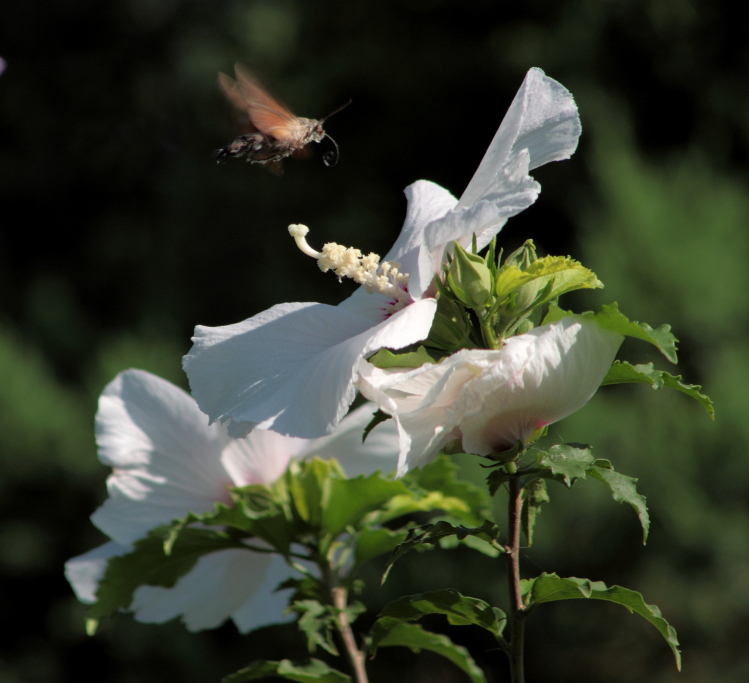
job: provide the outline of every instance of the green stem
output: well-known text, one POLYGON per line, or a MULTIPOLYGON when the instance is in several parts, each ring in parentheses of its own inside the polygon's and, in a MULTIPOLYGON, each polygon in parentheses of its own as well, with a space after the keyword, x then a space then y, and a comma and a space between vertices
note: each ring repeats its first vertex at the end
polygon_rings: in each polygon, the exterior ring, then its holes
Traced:
POLYGON ((491 323, 491 317, 487 316, 486 317, 481 316, 481 327, 484 339, 489 349, 494 350, 499 349, 499 344, 495 332, 491 323))
POLYGON ((519 560, 521 517, 523 503, 522 494, 522 488, 518 476, 512 476, 509 481, 509 500, 508 504, 509 530, 510 543, 506 548, 506 559, 508 567, 508 583, 510 598, 510 614, 511 636, 507 652, 510 659, 512 683, 524 683, 524 621, 526 616, 520 589, 520 575, 519 560))

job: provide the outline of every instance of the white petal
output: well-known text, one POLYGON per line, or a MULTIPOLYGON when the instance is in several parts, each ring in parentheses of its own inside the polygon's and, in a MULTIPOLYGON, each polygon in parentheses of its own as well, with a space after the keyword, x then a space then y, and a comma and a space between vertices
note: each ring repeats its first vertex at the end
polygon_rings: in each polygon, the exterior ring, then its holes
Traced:
POLYGON ((545 76, 540 69, 531 68, 475 174, 456 206, 424 228, 424 239, 428 255, 422 249, 419 255, 418 277, 409 283, 412 296, 419 298, 430 285, 430 275, 443 259, 445 249, 455 240, 467 247, 475 233, 478 248, 482 249, 510 218, 532 205, 540 192, 540 185, 528 175, 529 171, 548 162, 568 158, 576 148, 581 129, 577 109, 571 94, 557 82, 545 76))
POLYGON ((380 370, 367 363, 361 362, 359 388, 364 395, 379 404, 380 408, 395 415, 395 421, 399 431, 400 449, 397 476, 402 476, 409 470, 426 464, 434 457, 445 442, 453 437, 453 431, 457 425, 451 421, 450 408, 464 385, 482 371, 465 358, 470 353, 478 353, 480 358, 495 352, 474 352, 462 351, 437 364, 428 364, 410 371, 380 370))
POLYGON ((527 149, 530 156, 529 171, 550 162, 569 158, 575 151, 581 131, 579 116, 572 94, 558 82, 546 76, 541 69, 531 68, 527 74, 474 176, 461 197, 459 207, 470 206, 486 195, 490 187, 495 184, 497 173, 522 150, 527 149))
POLYGON ((370 422, 376 409, 374 404, 368 403, 353 411, 343 419, 333 434, 310 442, 305 451, 305 457, 335 458, 342 466, 348 477, 354 477, 360 474, 370 474, 378 470, 384 474, 391 472, 396 467, 398 451, 398 438, 396 424, 390 420, 376 426, 362 443, 364 429, 370 422))
POLYGON ((582 407, 593 395, 609 368, 623 339, 621 335, 601 329, 595 321, 570 316, 555 323, 537 328, 526 334, 508 338, 500 351, 463 350, 435 365, 426 365, 411 371, 380 371, 367 363, 361 362, 359 386, 363 394, 394 415, 399 429, 400 452, 397 476, 428 462, 450 438, 461 433, 463 448, 468 452, 485 455, 499 451, 525 440, 539 428, 557 421, 582 407))
POLYGON ((614 359, 623 337, 613 332, 601 329, 594 321, 571 317, 537 328, 526 334, 507 339, 499 360, 491 365, 477 378, 467 383, 453 407, 463 435, 463 446, 466 451, 485 455, 513 445, 519 440, 524 441, 537 429, 557 421, 581 408, 594 394, 614 359))
POLYGON ((217 449, 217 434, 189 395, 171 383, 147 372, 139 370, 128 370, 121 373, 106 386, 100 397, 96 420, 96 437, 101 463, 115 467, 128 467, 151 463, 153 451, 184 453, 197 463, 201 461, 205 452, 210 449, 217 449))
POLYGON ((104 575, 109 559, 130 552, 131 547, 122 545, 115 542, 109 542, 82 555, 72 558, 65 563, 64 574, 79 600, 85 603, 92 603, 96 601, 96 592, 99 583, 104 575))
POLYGON ((428 384, 431 379, 433 382, 426 392, 418 409, 397 414, 396 419, 401 436, 399 460, 397 475, 399 477, 416 467, 420 467, 431 461, 448 440, 452 439, 456 434, 455 430, 460 426, 451 409, 463 387, 480 373, 474 364, 462 357, 469 352, 461 352, 448 359, 439 375, 427 369, 422 377, 412 377, 408 383, 412 388, 416 382, 428 384))
POLYGON ((286 436, 270 430, 262 430, 254 429, 243 439, 227 439, 221 457, 223 463, 235 486, 245 486, 253 484, 271 484, 283 474, 290 460, 304 450, 309 442, 307 439, 286 436))
MULTIPOLYGON (((163 623, 181 615, 188 629, 192 631, 217 627, 243 606, 258 591, 263 589, 272 555, 239 549, 228 549, 202 556, 190 572, 181 578, 173 588, 142 586, 136 590, 130 609, 135 612, 135 619, 145 623, 163 623)), ((279 618, 279 614, 264 615, 265 623, 271 623, 279 618)))
POLYGON ((284 612, 288 604, 289 590, 276 591, 277 586, 286 579, 296 575, 282 558, 276 555, 271 555, 271 560, 267 570, 265 579, 253 596, 231 615, 239 631, 245 633, 269 624, 286 622, 296 618, 293 614, 285 615, 284 612))
POLYGON ((217 427, 208 427, 206 418, 187 394, 168 382, 143 371, 129 370, 121 374, 107 386, 100 399, 96 422, 101 461, 115 467, 107 482, 109 498, 91 517, 94 524, 116 541, 126 545, 143 536, 149 529, 182 516, 189 511, 199 512, 211 509, 216 501, 229 500, 226 486, 233 483, 220 460, 220 440, 217 427))
MULTIPOLYGON (((446 216, 457 205, 457 199, 449 192, 437 184, 424 180, 419 180, 406 188, 407 210, 405 221, 398 238, 383 260, 399 262, 401 272, 409 274, 409 292, 414 300, 419 300, 427 291, 435 275, 435 264, 426 245, 425 229, 432 223, 446 216)), ((387 317, 386 307, 393 301, 380 294, 369 294, 361 287, 339 305, 378 322, 387 317)))
POLYGON ((230 419, 257 423, 258 429, 272 429, 283 434, 311 438, 330 433, 345 414, 355 395, 353 381, 359 358, 383 347, 401 348, 428 336, 436 305, 435 300, 425 300, 406 307, 378 325, 343 308, 316 304, 282 304, 239 324, 216 328, 197 327, 193 347, 184 362, 193 393, 201 407, 213 419, 230 419))
POLYGON ((423 180, 419 180, 406 187, 404 192, 407 199, 407 209, 405 221, 398 238, 384 259, 396 261, 402 264, 404 271, 410 272, 412 265, 408 261, 408 256, 424 244, 424 230, 428 224, 444 216, 456 206, 459 201, 447 190, 434 182, 423 180))

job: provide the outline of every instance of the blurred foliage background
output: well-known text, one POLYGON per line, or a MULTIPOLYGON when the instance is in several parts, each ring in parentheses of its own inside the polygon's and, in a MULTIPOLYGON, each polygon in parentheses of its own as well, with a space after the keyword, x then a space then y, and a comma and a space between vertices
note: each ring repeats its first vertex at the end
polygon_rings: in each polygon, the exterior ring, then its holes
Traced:
MULTIPOLYGON (((528 683, 749 681, 749 495, 748 438, 749 218, 749 25, 736 20, 728 0, 574 0, 501 3, 488 0, 315 1, 291 0, 40 0, 5 4, 0 9, 0 55, 8 65, 0 77, 0 189, 4 216, 0 244, 0 604, 7 629, 0 652, 0 683, 215 681, 255 657, 303 656, 294 627, 272 627, 242 638, 232 626, 192 635, 178 623, 148 627, 125 616, 109 621, 93 639, 83 633, 83 612, 62 576, 63 562, 103 541, 86 518, 104 497, 106 470, 96 461, 92 425, 98 393, 119 370, 138 366, 185 386, 180 367, 194 324, 228 325, 288 299, 337 303, 349 291, 294 248, 285 230, 291 221, 309 224, 314 246, 332 240, 384 254, 396 236, 404 215, 403 187, 423 177, 461 194, 529 66, 541 67, 575 93, 583 119, 584 135, 575 158, 536 171, 544 189, 536 205, 508 223, 499 240, 508 249, 532 236, 544 252, 570 254, 597 272, 608 288, 574 303, 587 309, 615 299, 632 319, 671 324, 682 342, 679 372, 704 386, 717 404, 715 424, 685 396, 638 387, 607 387, 581 412, 553 428, 551 438, 593 443, 597 453, 639 480, 655 518, 649 544, 641 546, 636 516, 592 482, 555 490, 524 560, 528 575, 544 570, 618 583, 642 592, 676 626, 684 648, 684 672, 677 675, 665 644, 649 625, 615 606, 574 602, 546 608, 529 622, 528 683), (319 118, 352 97, 354 104, 326 125, 342 149, 339 166, 323 167, 319 146, 312 161, 290 161, 281 179, 240 161, 217 166, 210 154, 237 134, 216 84, 217 71, 231 72, 234 61, 246 63, 299 115, 319 118)), ((404 592, 453 586, 466 593, 500 600, 495 562, 456 551, 409 556, 380 590, 378 566, 371 567, 367 597, 373 608, 404 592)), ((372 680, 460 681, 462 675, 440 659, 389 649, 372 662, 372 680)), ((433 622, 471 649, 493 682, 506 680, 505 662, 480 633, 433 622)), ((624 346, 625 358, 670 367, 641 344, 624 346)))

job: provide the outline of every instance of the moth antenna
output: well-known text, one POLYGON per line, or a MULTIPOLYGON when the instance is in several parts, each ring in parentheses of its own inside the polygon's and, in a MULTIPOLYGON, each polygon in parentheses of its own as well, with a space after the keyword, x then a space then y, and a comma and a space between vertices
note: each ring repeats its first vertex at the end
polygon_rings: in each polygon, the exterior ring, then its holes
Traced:
POLYGON ((340 155, 338 146, 335 141, 329 134, 325 133, 324 137, 330 139, 333 144, 335 148, 335 153, 331 149, 323 154, 323 160, 324 164, 328 167, 333 167, 337 165, 340 155))
POLYGON ((321 124, 334 115, 338 113, 347 107, 352 103, 352 99, 349 99, 348 101, 338 108, 321 119, 319 121, 320 125, 321 124))

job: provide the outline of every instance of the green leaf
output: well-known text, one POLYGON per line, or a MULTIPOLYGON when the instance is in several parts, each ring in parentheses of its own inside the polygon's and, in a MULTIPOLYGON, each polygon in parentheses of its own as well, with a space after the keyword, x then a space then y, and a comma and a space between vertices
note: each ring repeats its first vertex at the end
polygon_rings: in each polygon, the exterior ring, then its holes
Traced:
POLYGON ((355 527, 361 523, 366 514, 383 506, 396 496, 409 494, 404 482, 385 479, 378 472, 369 476, 361 475, 352 479, 338 478, 330 480, 329 493, 322 512, 323 529, 330 537, 335 538, 349 526, 355 527))
POLYGON ((538 306, 573 290, 585 288, 599 288, 603 286, 594 273, 570 257, 546 256, 531 263, 521 270, 516 265, 507 265, 498 275, 495 285, 495 294, 500 301, 507 299, 511 293, 517 290, 518 294, 514 308, 519 311, 538 306))
POLYGON ((714 408, 711 399, 700 391, 702 387, 698 385, 685 384, 680 376, 674 376, 666 372, 655 370, 652 363, 636 365, 623 361, 615 361, 602 382, 602 386, 623 383, 646 383, 656 390, 665 387, 671 388, 681 392, 695 399, 705 408, 711 419, 714 419, 714 408))
POLYGON ((646 619, 658 630, 668 643, 676 659, 677 669, 681 669, 681 659, 676 632, 662 616, 657 606, 645 604, 642 594, 619 586, 608 587, 603 582, 577 578, 562 578, 555 574, 542 573, 538 578, 521 581, 521 591, 526 598, 527 610, 532 609, 541 604, 554 601, 572 599, 591 599, 602 600, 622 605, 632 613, 637 613, 646 619))
POLYGON ((356 565, 383 554, 391 553, 395 547, 404 541, 407 536, 407 532, 403 530, 394 531, 387 528, 367 528, 365 527, 358 532, 356 542, 355 555, 356 565))
POLYGON ((522 510, 522 520, 523 530, 527 540, 527 546, 531 547, 533 538, 533 531, 537 518, 541 511, 541 505, 551 502, 550 501, 545 480, 541 479, 534 479, 525 486, 522 490, 522 495, 524 502, 522 510))
POLYGON ((423 467, 412 470, 402 479, 409 487, 415 486, 428 491, 436 491, 442 493, 445 497, 457 499, 464 502, 466 506, 465 511, 461 512, 453 506, 451 514, 466 524, 476 526, 480 525, 483 520, 491 516, 491 501, 484 487, 476 485, 457 476, 459 468, 455 461, 447 456, 441 455, 423 467))
POLYGON ((316 457, 300 463, 292 461, 288 469, 285 477, 296 516, 312 528, 319 528, 322 522, 323 509, 325 508, 334 476, 344 476, 337 462, 333 460, 326 460, 316 457))
POLYGON ((140 585, 148 585, 172 588, 179 579, 190 571, 202 555, 230 548, 244 548, 243 543, 229 537, 226 533, 203 529, 189 529, 184 531, 169 555, 164 552, 164 540, 169 527, 159 527, 149 532, 147 537, 135 543, 132 551, 124 555, 110 558, 96 592, 96 601, 87 609, 87 631, 91 634, 95 632, 100 620, 121 609, 126 610, 132 602, 134 592, 140 585))
POLYGON ((441 655, 448 659, 465 672, 473 683, 486 683, 486 679, 482 671, 471 657, 467 649, 452 642, 447 636, 424 631, 420 625, 409 623, 400 623, 387 633, 379 642, 378 647, 397 646, 402 646, 410 648, 412 652, 418 653, 423 649, 431 651, 441 655))
POLYGON ((325 663, 316 659, 309 659, 299 662, 295 662, 285 659, 277 662, 262 660, 256 661, 237 672, 223 678, 221 683, 239 683, 273 676, 301 683, 346 683, 351 681, 350 677, 336 670, 332 669, 325 663))
POLYGON ((288 519, 285 510, 274 502, 270 503, 267 494, 271 492, 266 486, 251 486, 231 490, 235 502, 232 508, 218 502, 212 511, 200 514, 189 513, 183 518, 174 522, 164 540, 164 549, 167 554, 171 553, 174 544, 179 540, 186 529, 191 529, 190 525, 195 524, 226 527, 240 531, 247 535, 261 538, 266 541, 281 554, 287 555, 292 541, 293 527, 292 521, 288 519), (265 506, 265 512, 260 511, 265 506))
POLYGON ((442 355, 432 350, 428 350, 423 346, 419 346, 415 351, 399 352, 394 352, 388 349, 382 349, 368 359, 368 362, 378 368, 384 369, 393 368, 418 368, 425 364, 435 364, 441 359, 442 355))
POLYGON ((644 323, 632 322, 620 312, 616 303, 603 305, 598 313, 589 311, 578 315, 564 310, 551 303, 543 324, 551 323, 569 316, 593 320, 604 329, 613 331, 624 336, 636 338, 647 342, 655 346, 672 364, 677 362, 676 346, 678 342, 672 333, 670 325, 662 325, 655 329, 644 323))
POLYGON ((298 624, 299 629, 307 635, 307 647, 312 654, 318 646, 335 656, 339 654, 333 640, 333 633, 335 629, 334 618, 326 607, 315 599, 294 601, 289 608, 301 615, 298 624))
POLYGON ((643 530, 643 545, 647 540, 650 523, 645 497, 637 492, 635 485, 638 479, 615 472, 610 462, 603 460, 597 460, 587 472, 590 476, 603 482, 609 487, 616 502, 625 502, 632 506, 637 513, 643 530))
POLYGON ((537 463, 539 467, 547 468, 555 478, 561 478, 569 488, 576 478, 585 478, 588 469, 595 459, 590 446, 579 444, 564 444, 552 446, 547 452, 539 452, 537 456, 537 463))
POLYGON ((386 605, 380 613, 370 632, 372 652, 376 651, 380 643, 394 628, 403 623, 417 620, 428 614, 441 614, 446 615, 451 625, 475 625, 489 631, 501 642, 501 635, 508 620, 504 612, 479 599, 461 595, 457 590, 447 589, 402 597, 386 605))
POLYGON ((410 550, 421 545, 433 545, 445 538, 454 536, 461 540, 469 536, 475 537, 488 544, 496 550, 502 552, 504 548, 498 540, 500 535, 499 526, 487 520, 478 528, 467 528, 463 526, 455 526, 446 521, 440 521, 434 524, 429 524, 409 530, 406 540, 395 548, 388 559, 381 583, 384 583, 394 563, 410 550))

